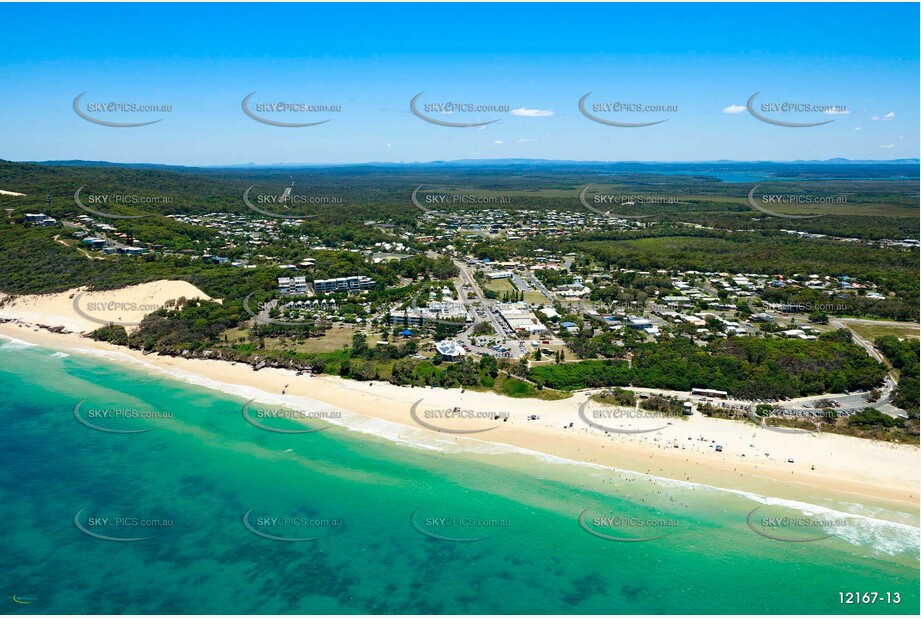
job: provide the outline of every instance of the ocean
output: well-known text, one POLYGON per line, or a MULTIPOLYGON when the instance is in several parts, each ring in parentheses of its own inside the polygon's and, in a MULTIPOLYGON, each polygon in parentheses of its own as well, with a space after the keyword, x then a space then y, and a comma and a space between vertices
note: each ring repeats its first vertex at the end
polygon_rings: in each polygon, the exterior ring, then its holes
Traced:
POLYGON ((919 523, 916 515, 846 503, 805 504, 518 452, 423 438, 350 416, 293 422, 290 409, 253 402, 243 411, 253 392, 222 393, 119 358, 65 353, 0 338, 0 398, 4 429, 0 438, 0 493, 4 526, 0 562, 4 613, 311 614, 348 613, 474 614, 831 613, 919 613, 919 523))

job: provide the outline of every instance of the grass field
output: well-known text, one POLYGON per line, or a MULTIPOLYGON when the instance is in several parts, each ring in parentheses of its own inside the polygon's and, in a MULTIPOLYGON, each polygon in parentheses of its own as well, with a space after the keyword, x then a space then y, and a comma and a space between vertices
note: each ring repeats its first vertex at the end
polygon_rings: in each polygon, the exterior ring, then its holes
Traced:
POLYGON ((546 298, 542 293, 535 291, 525 291, 524 294, 524 301, 531 304, 538 305, 552 306, 551 301, 546 298))
MULTIPOLYGON (((353 334, 357 331, 353 328, 338 327, 327 330, 323 337, 315 338, 310 338, 300 343, 295 344, 293 339, 265 338, 265 348, 271 350, 292 350, 305 353, 318 353, 338 351, 351 346, 353 334)), ((225 332, 230 341, 235 341, 241 337, 247 337, 247 332, 240 329, 232 329, 225 332)), ((373 347, 380 338, 377 334, 368 336, 368 345, 373 347)))
POLYGON ((492 290, 499 293, 517 291, 517 288, 512 284, 510 279, 498 279, 494 280, 489 280, 482 286, 486 289, 492 290))
POLYGON ((849 320, 841 320, 847 327, 868 341, 874 341, 880 337, 890 335, 900 338, 921 338, 921 328, 916 324, 897 325, 889 323, 874 324, 849 320))

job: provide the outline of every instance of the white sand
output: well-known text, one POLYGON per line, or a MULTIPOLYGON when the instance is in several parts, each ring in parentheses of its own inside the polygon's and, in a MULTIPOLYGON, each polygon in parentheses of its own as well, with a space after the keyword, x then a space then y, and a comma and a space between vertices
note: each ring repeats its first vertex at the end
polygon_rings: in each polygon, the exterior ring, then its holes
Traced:
MULTIPOLYGON (((287 370, 266 369, 256 372, 248 365, 215 361, 153 356, 68 334, 52 334, 33 325, 73 325, 72 330, 92 330, 98 325, 82 321, 73 311, 73 293, 20 298, 0 310, 0 316, 21 322, 0 324, 0 334, 52 348, 78 352, 118 352, 177 377, 196 380, 230 392, 242 385, 261 390, 271 399, 304 397, 395 424, 389 428, 403 426, 407 440, 421 431, 441 440, 458 441, 476 440, 478 445, 498 443, 569 459, 777 497, 813 502, 817 496, 917 513, 920 481, 918 447, 828 434, 786 434, 763 429, 747 422, 712 419, 699 415, 671 420, 655 419, 593 419, 608 426, 627 429, 664 428, 655 432, 632 435, 608 433, 587 426, 578 415, 579 406, 587 399, 585 394, 554 402, 503 397, 496 394, 449 389, 407 388, 380 382, 364 383, 327 376, 320 377, 298 376, 287 370), (425 419, 424 410, 457 408, 490 413, 489 418, 457 421, 425 419), (479 429, 496 426, 494 430, 465 436, 423 429, 410 417, 410 407, 421 399, 417 412, 427 422, 447 428, 479 429), (492 414, 510 414, 509 422, 493 421, 492 414), (525 420, 534 413, 541 417, 536 421, 525 420), (723 452, 715 453, 715 444, 723 446, 723 452)), ((160 282, 119 290, 118 299, 132 298, 138 303, 194 295, 206 297, 186 282, 160 282)), ((592 419, 591 410, 604 407, 593 403, 587 408, 592 419)), ((124 314, 139 320, 139 314, 124 314)))
POLYGON ((33 324, 39 324, 53 327, 62 326, 69 331, 85 333, 93 331, 108 323, 122 324, 131 332, 144 316, 160 308, 168 301, 184 297, 210 300, 207 295, 188 282, 161 280, 109 291, 86 292, 84 287, 61 293, 12 297, 0 294, 0 318, 17 319, 33 324))

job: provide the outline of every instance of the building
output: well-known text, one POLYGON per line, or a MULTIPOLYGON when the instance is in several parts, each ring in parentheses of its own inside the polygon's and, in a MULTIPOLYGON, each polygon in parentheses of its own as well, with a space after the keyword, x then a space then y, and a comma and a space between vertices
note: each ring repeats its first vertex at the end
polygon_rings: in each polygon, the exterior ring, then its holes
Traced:
POLYGON ((391 324, 422 325, 432 320, 447 320, 460 323, 468 323, 473 321, 462 303, 454 301, 430 301, 425 308, 411 308, 401 311, 395 311, 391 313, 391 324))
POLYGON ((436 351, 447 360, 457 360, 465 356, 466 352, 459 344, 451 340, 442 340, 435 344, 436 351))
POLYGON ((137 247, 119 247, 116 249, 116 253, 122 255, 134 256, 135 257, 143 255, 147 252, 147 248, 137 247))
POLYGON ((511 271, 496 271, 487 273, 487 277, 492 280, 511 278, 513 274, 511 271))
POLYGON ((691 393, 692 395, 719 398, 724 399, 728 397, 728 392, 719 390, 703 388, 692 388, 691 393))
POLYGON ((26 222, 41 226, 49 226, 57 224, 57 221, 43 213, 25 213, 24 217, 26 222))
POLYGON ((689 306, 691 302, 690 298, 682 296, 666 296, 661 299, 668 306, 689 306))
POLYGON ((294 296, 307 294, 307 285, 305 277, 281 277, 277 279, 279 287, 279 292, 281 295, 294 296))
POLYGON ((369 277, 363 276, 352 276, 323 280, 315 280, 313 283, 313 288, 316 293, 341 292, 346 292, 370 289, 375 286, 375 281, 369 277))
POLYGON ((531 311, 527 303, 521 302, 517 303, 501 303, 497 305, 499 315, 513 332, 523 331, 529 334, 541 333, 547 330, 544 324, 531 311))
POLYGON ((88 237, 83 239, 82 238, 82 243, 88 246, 88 248, 96 250, 103 250, 106 246, 106 240, 94 237, 88 237))
POLYGON ((629 324, 632 328, 639 329, 648 329, 653 327, 651 320, 645 318, 635 317, 629 317, 628 320, 629 324))

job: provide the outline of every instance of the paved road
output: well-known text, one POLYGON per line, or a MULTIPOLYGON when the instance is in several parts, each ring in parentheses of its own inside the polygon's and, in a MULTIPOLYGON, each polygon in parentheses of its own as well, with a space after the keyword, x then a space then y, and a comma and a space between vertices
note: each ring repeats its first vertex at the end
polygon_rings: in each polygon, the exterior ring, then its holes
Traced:
POLYGON ((555 295, 545 287, 535 275, 532 272, 528 271, 526 273, 526 278, 530 281, 534 288, 544 295, 552 303, 555 299, 555 295))
MULTIPOLYGON (((458 268, 465 283, 469 284, 484 311, 487 320, 492 326, 494 331, 500 338, 505 339, 506 334, 501 326, 498 322, 498 318, 490 311, 490 305, 481 290, 479 286, 463 262, 456 260, 454 262, 458 268)), ((474 319, 476 320, 480 317, 474 313, 474 319)))

